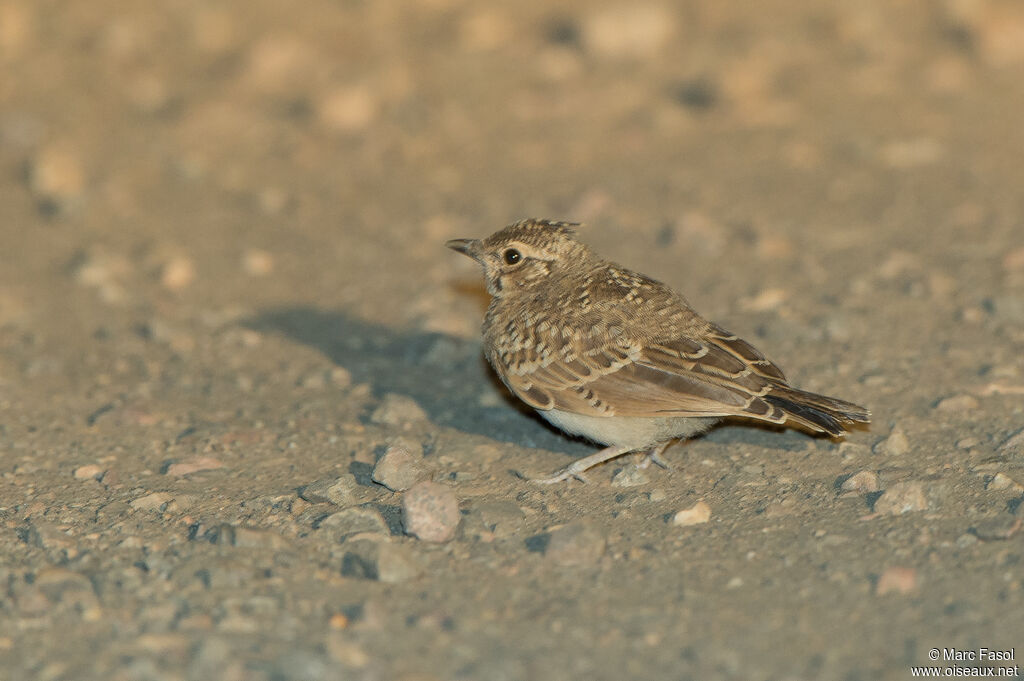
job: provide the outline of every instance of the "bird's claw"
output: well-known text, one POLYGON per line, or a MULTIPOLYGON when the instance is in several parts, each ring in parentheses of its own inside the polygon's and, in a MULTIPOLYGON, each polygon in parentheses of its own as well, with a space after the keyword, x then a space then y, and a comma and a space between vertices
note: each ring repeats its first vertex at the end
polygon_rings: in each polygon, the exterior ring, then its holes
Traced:
POLYGON ((584 475, 585 467, 580 467, 576 465, 579 461, 558 471, 554 474, 545 478, 530 478, 529 481, 538 484, 554 484, 568 480, 573 478, 586 484, 591 481, 584 475))

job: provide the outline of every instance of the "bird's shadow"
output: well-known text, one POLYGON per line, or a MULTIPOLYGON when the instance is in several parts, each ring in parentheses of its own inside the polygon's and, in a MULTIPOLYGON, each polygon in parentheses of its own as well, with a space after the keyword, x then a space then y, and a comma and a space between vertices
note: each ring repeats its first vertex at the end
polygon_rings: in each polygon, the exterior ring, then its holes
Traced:
POLYGON ((303 344, 316 348, 333 362, 349 371, 355 381, 369 384, 375 397, 394 392, 411 397, 425 410, 433 423, 519 445, 572 454, 593 452, 593 445, 565 436, 509 394, 491 370, 482 354, 480 343, 440 333, 398 330, 358 319, 341 312, 325 311, 309 307, 287 307, 266 310, 244 323, 246 327, 263 332, 279 333, 303 344))
MULTIPOLYGON (((347 314, 300 306, 266 310, 245 322, 246 327, 263 332, 278 333, 317 349, 333 362, 349 371, 355 381, 369 384, 375 397, 391 393, 404 394, 414 399, 427 413, 433 423, 517 445, 576 455, 592 454, 595 444, 562 433, 509 393, 490 368, 483 356, 480 342, 435 332, 401 331, 355 318, 347 314)), ((783 449, 799 449, 812 437, 799 431, 768 427, 758 428, 759 423, 734 423, 727 420, 700 437, 722 444, 748 444, 783 449)))

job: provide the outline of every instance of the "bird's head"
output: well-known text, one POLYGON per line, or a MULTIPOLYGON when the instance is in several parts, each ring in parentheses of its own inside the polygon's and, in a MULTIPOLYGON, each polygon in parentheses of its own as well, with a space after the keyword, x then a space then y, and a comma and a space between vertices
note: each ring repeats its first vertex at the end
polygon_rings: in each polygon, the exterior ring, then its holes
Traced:
POLYGON ((514 223, 484 239, 454 239, 447 242, 446 246, 475 259, 482 267, 488 291, 492 296, 499 296, 514 291, 542 285, 552 277, 566 270, 569 265, 591 257, 589 249, 575 238, 574 223, 532 218, 514 223))

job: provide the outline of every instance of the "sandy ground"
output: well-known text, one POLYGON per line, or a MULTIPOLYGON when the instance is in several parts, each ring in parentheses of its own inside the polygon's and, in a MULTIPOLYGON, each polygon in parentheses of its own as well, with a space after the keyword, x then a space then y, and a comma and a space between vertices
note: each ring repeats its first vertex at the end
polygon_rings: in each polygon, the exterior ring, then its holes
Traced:
POLYGON ((911 2, 477 2, 89 2, 0 0, 0 680, 639 679, 905 679, 936 650, 1015 649, 1015 660, 941 662, 945 666, 1010 668, 1024 657, 1022 494, 1024 490, 1024 5, 1014 0, 911 2), (553 431, 510 401, 482 362, 478 332, 486 297, 474 264, 442 247, 446 238, 482 236, 527 215, 584 221, 583 238, 602 253, 678 287, 703 314, 754 342, 799 385, 870 406, 876 422, 843 442, 732 424, 667 452, 671 471, 616 461, 594 472, 595 483, 538 488, 516 475, 547 473, 594 449, 553 431), (418 479, 441 483, 424 506, 374 481, 374 475, 400 489, 418 479), (407 535, 409 520, 432 523, 442 542, 407 535), (459 513, 430 515, 456 499, 459 513))

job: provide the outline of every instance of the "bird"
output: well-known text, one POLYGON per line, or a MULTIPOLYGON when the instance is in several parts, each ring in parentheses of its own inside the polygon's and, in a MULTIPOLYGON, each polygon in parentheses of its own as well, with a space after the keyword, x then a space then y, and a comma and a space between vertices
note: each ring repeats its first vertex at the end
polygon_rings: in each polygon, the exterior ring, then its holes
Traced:
POLYGON ((511 392, 557 428, 605 447, 534 483, 554 484, 574 478, 587 483, 586 470, 631 452, 646 453, 646 461, 668 467, 660 457, 669 443, 699 435, 726 417, 736 417, 841 437, 857 424, 869 424, 870 410, 840 399, 804 391, 790 385, 781 369, 747 341, 700 316, 680 294, 665 284, 603 258, 577 238, 578 223, 534 218, 517 221, 483 239, 460 238, 447 241, 446 246, 479 262, 491 298, 482 326, 484 354, 498 376, 511 392))

